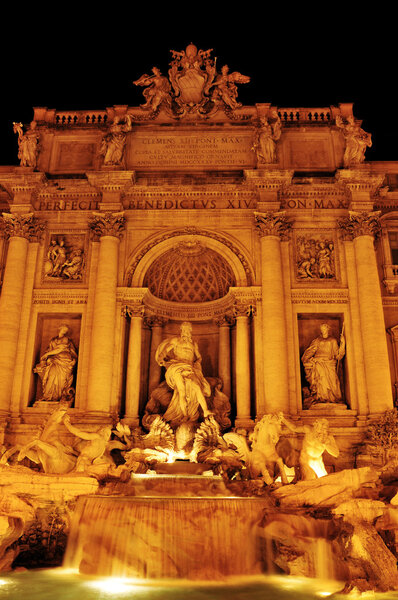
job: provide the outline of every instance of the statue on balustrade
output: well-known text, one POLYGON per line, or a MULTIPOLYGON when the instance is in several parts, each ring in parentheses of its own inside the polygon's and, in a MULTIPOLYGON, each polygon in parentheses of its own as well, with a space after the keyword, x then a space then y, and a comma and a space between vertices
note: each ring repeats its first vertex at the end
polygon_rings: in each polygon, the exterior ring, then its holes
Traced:
POLYGON ((338 368, 341 360, 345 354, 345 342, 344 331, 341 332, 339 345, 335 338, 330 335, 330 327, 327 323, 323 323, 320 327, 321 334, 313 340, 302 355, 302 360, 307 380, 310 386, 311 403, 343 403, 342 395, 338 373, 338 368))
POLYGON ((116 166, 121 165, 124 153, 126 142, 126 135, 128 131, 131 131, 131 117, 127 114, 124 120, 120 117, 115 117, 114 121, 110 128, 108 133, 104 135, 100 150, 100 155, 104 157, 104 165, 111 166, 116 166))
POLYGON ((68 336, 69 328, 67 325, 61 325, 57 335, 51 339, 48 347, 33 371, 39 375, 42 385, 42 394, 41 401, 51 402, 65 400, 72 400, 74 393, 72 386, 74 374, 74 370, 77 360, 77 353, 74 345, 72 341, 68 336))
POLYGON ((28 130, 24 134, 22 123, 13 122, 13 131, 18 134, 18 157, 20 160, 20 165, 24 167, 31 167, 36 168, 37 160, 39 136, 36 130, 36 122, 32 121, 28 130))
POLYGON ((349 168, 350 166, 363 163, 365 159, 365 153, 367 148, 372 146, 371 134, 364 131, 355 121, 354 117, 351 115, 347 117, 347 123, 344 123, 342 117, 338 116, 336 118, 336 124, 343 132, 345 139, 345 150, 343 160, 344 167, 349 168))
POLYGON ((256 152, 257 158, 259 164, 271 164, 276 162, 276 142, 281 138, 281 125, 279 116, 275 110, 272 114, 272 121, 263 116, 260 120, 260 127, 258 128, 253 146, 253 150, 256 152))

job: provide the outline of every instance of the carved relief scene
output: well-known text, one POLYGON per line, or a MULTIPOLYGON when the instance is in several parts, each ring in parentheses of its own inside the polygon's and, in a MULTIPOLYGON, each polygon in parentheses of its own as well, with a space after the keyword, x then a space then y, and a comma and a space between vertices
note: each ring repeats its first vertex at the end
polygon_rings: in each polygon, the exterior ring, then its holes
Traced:
POLYGON ((61 281, 76 282, 81 282, 84 274, 85 260, 85 235, 61 234, 51 234, 49 240, 43 267, 45 281, 57 282, 61 281))
POLYGON ((335 241, 332 232, 324 233, 326 234, 297 232, 295 240, 296 248, 296 278, 300 281, 325 280, 336 280, 336 268, 335 241))

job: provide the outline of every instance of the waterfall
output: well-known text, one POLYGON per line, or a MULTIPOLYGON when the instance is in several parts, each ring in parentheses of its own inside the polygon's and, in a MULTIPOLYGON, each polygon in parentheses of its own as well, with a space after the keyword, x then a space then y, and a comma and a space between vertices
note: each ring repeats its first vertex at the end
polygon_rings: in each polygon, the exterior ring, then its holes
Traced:
POLYGON ((219 579, 231 575, 252 575, 264 572, 258 533, 258 525, 263 515, 266 504, 262 498, 210 497, 171 497, 91 496, 80 498, 77 504, 69 538, 64 563, 64 567, 76 569, 84 574, 144 578, 179 578, 207 580, 219 579))

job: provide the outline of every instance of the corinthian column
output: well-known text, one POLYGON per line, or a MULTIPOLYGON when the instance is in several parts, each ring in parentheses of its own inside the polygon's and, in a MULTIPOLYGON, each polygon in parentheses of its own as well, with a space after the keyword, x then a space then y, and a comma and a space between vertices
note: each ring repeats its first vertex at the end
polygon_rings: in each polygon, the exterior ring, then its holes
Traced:
POLYGON ((114 355, 116 315, 116 296, 118 265, 119 241, 122 236, 125 224, 123 213, 94 213, 88 225, 95 236, 99 238, 100 243, 95 290, 89 365, 89 370, 86 409, 91 412, 109 413, 111 405, 112 382, 114 355))
POLYGON ((141 357, 142 335, 142 326, 145 310, 144 306, 139 302, 125 307, 126 314, 130 316, 130 326, 128 352, 126 384, 126 398, 125 415, 123 421, 127 424, 136 427, 139 425, 139 406, 141 383, 141 357))
POLYGON ((149 363, 149 376, 148 395, 150 396, 151 392, 160 384, 161 372, 161 366, 156 362, 155 357, 156 351, 162 341, 163 335, 163 326, 166 320, 156 315, 148 316, 147 323, 151 328, 151 341, 149 363))
POLYGON ((264 353, 263 360, 265 405, 267 412, 274 413, 280 411, 289 412, 288 383, 288 359, 286 317, 281 250, 281 239, 284 239, 291 227, 283 211, 279 212, 254 213, 255 221, 261 240, 261 272, 263 328, 262 335, 264 353))
POLYGON ((14 370, 18 339, 24 288, 26 262, 28 252, 29 242, 37 241, 44 228, 44 224, 39 221, 33 213, 25 214, 11 214, 3 213, 2 221, 5 237, 9 239, 9 242, 0 302, 0 393, 0 411, 8 411, 14 375, 14 370))
POLYGON ((378 220, 379 212, 361 212, 349 211, 349 217, 339 220, 339 225, 347 235, 353 240, 358 288, 359 311, 362 336, 366 384, 370 413, 377 413, 392 409, 393 405, 386 334, 379 278, 374 245, 374 237, 379 233, 380 227, 378 220))
POLYGON ((223 391, 230 399, 231 395, 231 352, 230 331, 230 327, 233 322, 233 318, 229 315, 223 315, 222 317, 216 320, 216 322, 219 328, 219 343, 218 366, 218 374, 223 383, 223 391))
POLYGON ((237 412, 235 424, 237 428, 241 427, 245 428, 251 425, 251 388, 250 381, 251 377, 250 358, 249 318, 253 313, 255 309, 253 305, 249 305, 237 303, 234 306, 234 315, 236 319, 236 365, 235 369, 236 373, 236 408, 237 412))

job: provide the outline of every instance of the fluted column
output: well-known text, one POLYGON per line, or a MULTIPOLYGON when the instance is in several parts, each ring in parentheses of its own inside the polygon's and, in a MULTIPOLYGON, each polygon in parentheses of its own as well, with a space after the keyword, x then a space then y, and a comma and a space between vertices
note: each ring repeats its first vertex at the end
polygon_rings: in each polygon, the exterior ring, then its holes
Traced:
POLYGON ((251 379, 250 356, 250 345, 249 318, 254 310, 254 306, 238 303, 234 305, 234 315, 236 319, 236 364, 235 368, 236 376, 236 413, 235 427, 248 427, 251 423, 251 379))
POLYGON ((377 413, 392 409, 393 405, 386 334, 380 286, 374 243, 374 236, 378 234, 380 227, 378 220, 379 213, 358 212, 350 211, 348 217, 339 221, 340 228, 353 240, 358 287, 359 311, 363 345, 366 384, 370 413, 377 413))
POLYGON ((155 357, 156 351, 162 341, 163 335, 163 327, 166 320, 156 315, 151 315, 147 320, 148 324, 151 328, 151 341, 149 363, 149 374, 148 397, 154 389, 160 384, 161 372, 161 366, 156 362, 155 357))
POLYGON ((260 234, 261 254, 262 318, 263 324, 262 338, 264 351, 263 362, 265 403, 267 412, 274 413, 280 411, 289 413, 288 378, 288 358, 286 316, 281 249, 281 239, 285 238, 291 227, 283 211, 282 212, 254 213, 256 226, 260 234))
POLYGON ((224 315, 216 321, 219 328, 219 342, 218 365, 218 375, 221 379, 223 383, 223 391, 230 399, 231 395, 231 350, 230 329, 233 319, 230 315, 224 315))
POLYGON ((86 410, 93 413, 109 413, 111 405, 112 384, 116 318, 116 298, 119 246, 119 241, 122 236, 125 224, 123 213, 94 213, 89 223, 91 229, 94 235, 98 237, 100 243, 95 291, 90 352, 86 410))
POLYGON ((0 299, 0 390, 0 411, 8 411, 14 376, 14 370, 17 348, 24 288, 26 263, 29 245, 29 241, 37 241, 44 228, 44 224, 39 221, 33 213, 25 214, 13 214, 3 213, 2 221, 5 237, 9 239, 8 249, 2 289, 0 299))
POLYGON ((128 352, 126 382, 126 392, 125 415, 123 421, 129 425, 136 427, 139 425, 139 405, 141 386, 141 358, 142 336, 142 328, 145 309, 142 303, 138 302, 126 307, 126 312, 130 317, 130 326, 128 352))

